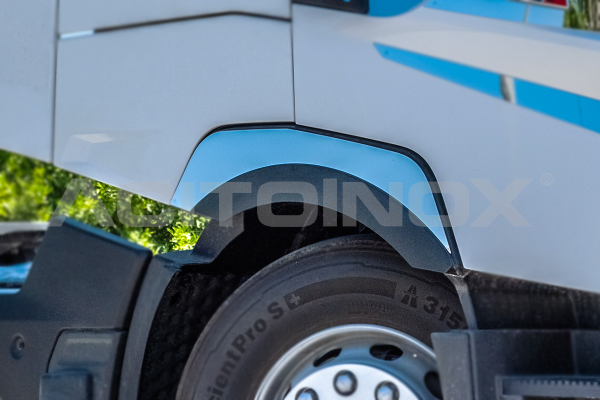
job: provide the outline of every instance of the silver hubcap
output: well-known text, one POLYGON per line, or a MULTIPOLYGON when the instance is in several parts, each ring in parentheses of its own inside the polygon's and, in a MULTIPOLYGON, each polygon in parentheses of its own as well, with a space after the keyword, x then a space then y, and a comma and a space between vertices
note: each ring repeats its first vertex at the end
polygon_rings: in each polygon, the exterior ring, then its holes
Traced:
POLYGON ((430 348, 412 337, 395 330, 373 325, 346 325, 322 331, 303 340, 283 355, 271 369, 261 384, 254 400, 431 400, 435 399, 425 385, 425 375, 436 370, 435 357, 430 348))

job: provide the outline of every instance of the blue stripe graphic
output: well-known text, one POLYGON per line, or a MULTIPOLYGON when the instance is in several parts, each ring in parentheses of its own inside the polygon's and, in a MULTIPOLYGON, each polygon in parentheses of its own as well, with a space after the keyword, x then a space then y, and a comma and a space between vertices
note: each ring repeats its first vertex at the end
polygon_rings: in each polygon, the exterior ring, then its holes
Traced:
POLYGON ((383 57, 404 65, 436 76, 470 88, 498 98, 503 98, 500 86, 500 76, 497 74, 471 67, 427 56, 416 53, 387 46, 375 43, 375 47, 383 57))
POLYGON ((579 100, 582 117, 582 125, 586 128, 600 133, 600 101, 599 101, 585 97, 579 96, 579 100))
POLYGON ((369 0, 369 15, 377 17, 386 17, 398 15, 406 12, 420 4, 425 0, 369 0))
MULTIPOLYGON (((515 78, 516 103, 520 106, 534 110, 553 117, 600 133, 600 101, 515 78)), ((375 43, 375 47, 384 58, 418 70, 498 98, 502 99, 501 82, 499 74, 428 56, 375 43)))
POLYGON ((515 79, 515 88, 517 95, 517 104, 574 124, 581 125, 581 117, 579 107, 579 96, 574 94, 557 90, 552 88, 517 79, 515 79))
POLYGON ((519 22, 524 22, 527 5, 525 4, 510 0, 431 0, 424 6, 431 8, 471 15, 490 18, 519 22))
POLYGON ((429 0, 425 5, 425 7, 481 17, 518 22, 526 22, 530 24, 541 25, 555 27, 563 27, 565 10, 543 6, 539 6, 532 4, 527 4, 512 0, 429 0))
POLYGON ((549 26, 561 28, 564 24, 564 15, 565 11, 561 9, 549 7, 531 5, 529 10, 527 19, 527 23, 532 24, 549 26))

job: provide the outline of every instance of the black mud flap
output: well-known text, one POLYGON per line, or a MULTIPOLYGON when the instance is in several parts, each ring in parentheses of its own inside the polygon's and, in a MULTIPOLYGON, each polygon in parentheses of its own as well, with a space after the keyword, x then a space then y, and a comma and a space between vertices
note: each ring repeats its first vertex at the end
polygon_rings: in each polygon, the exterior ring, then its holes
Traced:
POLYGON ((74 400, 115 398, 124 345, 134 306, 144 273, 152 257, 150 251, 120 238, 66 218, 62 225, 49 228, 39 249, 26 281, 17 293, 0 295, 0 395, 3 400, 28 399, 65 399, 74 400))

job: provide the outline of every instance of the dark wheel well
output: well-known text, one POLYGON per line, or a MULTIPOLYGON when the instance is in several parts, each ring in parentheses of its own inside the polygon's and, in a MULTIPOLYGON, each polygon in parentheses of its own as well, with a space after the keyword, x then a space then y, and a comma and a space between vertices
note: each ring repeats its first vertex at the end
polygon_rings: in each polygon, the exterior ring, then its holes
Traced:
POLYGON ((307 226, 301 227, 267 227, 259 221, 258 214, 259 208, 266 207, 271 207, 274 215, 298 215, 302 213, 304 205, 300 203, 285 202, 262 206, 243 212, 244 231, 227 245, 211 265, 213 268, 243 273, 255 273, 272 262, 294 251, 312 244, 337 237, 368 233, 373 233, 370 229, 357 222, 355 226, 343 226, 342 220, 343 214, 337 213, 338 222, 336 226, 323 226, 323 208, 319 206, 307 205, 312 208, 317 215, 315 222, 307 226))

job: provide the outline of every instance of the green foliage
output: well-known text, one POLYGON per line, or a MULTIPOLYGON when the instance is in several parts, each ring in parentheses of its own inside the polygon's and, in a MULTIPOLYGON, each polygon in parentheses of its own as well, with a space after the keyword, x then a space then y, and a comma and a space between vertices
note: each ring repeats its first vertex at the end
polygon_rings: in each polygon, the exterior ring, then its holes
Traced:
POLYGON ((83 178, 77 175, 45 163, 22 156, 0 150, 0 221, 48 221, 58 207, 58 213, 117 235, 151 249, 155 254, 176 250, 191 250, 207 223, 206 219, 144 197, 125 192, 107 184, 83 178), (69 193, 77 195, 71 207, 68 200, 69 193), (61 203, 64 195, 65 200, 61 203))
POLYGON ((195 220, 196 225, 192 226, 178 222, 177 222, 173 228, 168 228, 168 231, 172 234, 171 242, 174 250, 184 250, 193 247, 198 240, 199 236, 198 230, 203 227, 203 221, 195 220))
POLYGON ((581 29, 586 29, 586 15, 584 11, 585 4, 585 0, 571 0, 569 9, 565 13, 564 26, 568 28, 581 29))
POLYGON ((564 21, 564 26, 568 28, 590 30, 599 30, 599 25, 598 16, 599 0, 569 0, 569 9, 565 12, 564 21))
POLYGON ((68 172, 29 158, 13 154, 0 150, 0 221, 20 220, 25 221, 45 221, 49 219, 69 182, 75 176, 68 172))

